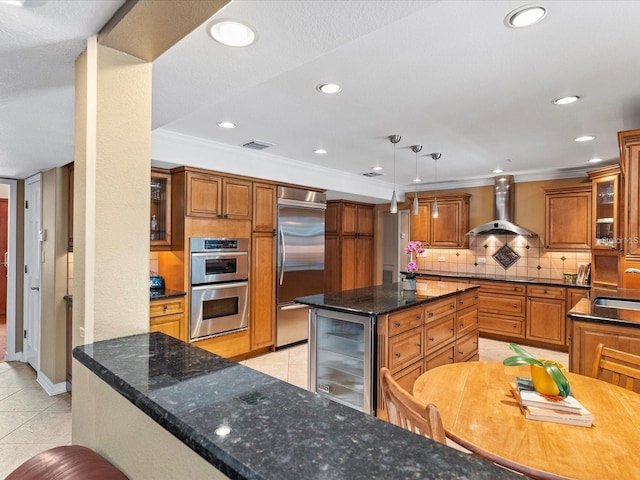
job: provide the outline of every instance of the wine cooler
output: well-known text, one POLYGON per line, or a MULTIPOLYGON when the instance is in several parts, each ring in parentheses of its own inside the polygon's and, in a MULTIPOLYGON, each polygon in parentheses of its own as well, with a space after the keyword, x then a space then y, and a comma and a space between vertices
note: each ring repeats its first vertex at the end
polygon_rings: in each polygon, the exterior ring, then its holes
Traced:
POLYGON ((374 384, 372 375, 374 366, 372 324, 372 317, 312 308, 310 312, 309 333, 309 390, 327 397, 335 401, 369 414, 374 414, 374 384))

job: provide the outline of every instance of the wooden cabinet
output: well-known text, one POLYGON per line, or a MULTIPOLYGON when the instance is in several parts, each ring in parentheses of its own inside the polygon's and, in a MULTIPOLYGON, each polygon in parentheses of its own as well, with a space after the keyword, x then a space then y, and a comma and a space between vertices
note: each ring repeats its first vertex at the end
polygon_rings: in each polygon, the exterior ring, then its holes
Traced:
POLYGON ((557 187, 545 188, 545 244, 547 249, 554 249, 567 251, 591 250, 592 240, 592 231, 591 227, 592 217, 592 196, 590 183, 557 187))
POLYGON ((206 173, 191 171, 186 171, 186 215, 194 217, 221 218, 233 220, 250 220, 252 203, 252 183, 249 181, 206 173))
POLYGON ((565 346, 566 342, 566 300, 566 287, 555 287, 540 285, 529 285, 527 288, 527 307, 526 330, 526 338, 532 340, 565 346))
POLYGON ((526 296, 526 285, 518 283, 483 281, 479 281, 479 327, 481 332, 503 336, 517 339, 525 337, 526 296))
MULTIPOLYGON (((443 299, 391 313, 378 318, 377 332, 378 340, 378 369, 385 366, 390 370, 394 379, 411 393, 413 384, 420 374, 432 368, 458 361, 478 360, 478 290, 472 289, 443 299)), ((385 409, 379 400, 377 415, 384 416, 380 412, 385 409)), ((382 398, 380 388, 378 384, 378 398, 382 398)))
POLYGON ((640 216, 640 129, 628 131, 619 132, 618 137, 620 152, 620 161, 624 183, 623 194, 622 198, 624 223, 623 225, 624 237, 622 240, 624 247, 624 252, 627 259, 636 262, 640 261, 640 216))
POLYGON ((150 246, 151 250, 156 250, 171 249, 171 175, 169 171, 153 168, 151 170, 150 193, 150 246))
MULTIPOLYGON (((635 354, 640 356, 640 329, 631 327, 601 323, 596 323, 573 320, 569 357, 569 371, 585 375, 591 375, 597 345, 601 343, 608 347, 635 354)), ((640 394, 640 389, 636 382, 636 391, 640 394)))
POLYGON ((373 285, 374 225, 374 205, 354 202, 336 201, 328 201, 325 217, 325 292, 331 292, 366 287, 373 285))
POLYGON ((443 194, 437 196, 438 218, 433 218, 432 214, 436 197, 432 195, 427 196, 418 194, 419 206, 419 215, 411 215, 410 225, 411 229, 410 238, 414 241, 420 241, 426 246, 444 248, 465 248, 469 245, 466 233, 469 229, 469 194, 443 194))
POLYGON ((154 332, 159 331, 187 342, 187 329, 185 313, 185 301, 183 296, 150 300, 150 326, 149 331, 154 332))
POLYGON ((250 254, 251 256, 249 320, 250 339, 250 349, 254 350, 273 346, 275 343, 276 251, 276 185, 254 182, 253 186, 252 245, 250 254))

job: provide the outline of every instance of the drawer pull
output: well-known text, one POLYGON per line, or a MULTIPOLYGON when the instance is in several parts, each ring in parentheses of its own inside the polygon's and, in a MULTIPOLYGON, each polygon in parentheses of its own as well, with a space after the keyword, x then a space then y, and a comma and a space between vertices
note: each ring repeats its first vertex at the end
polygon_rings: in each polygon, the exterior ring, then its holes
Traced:
POLYGON ((464 355, 464 352, 460 350, 459 349, 459 354, 462 355, 464 355))
POLYGON ((513 327, 515 329, 519 328, 517 326, 517 325, 514 324, 513 327))
POLYGON ((449 356, 448 359, 453 362, 454 360, 455 359, 451 356, 449 356))
POLYGON ((400 358, 401 357, 401 353, 397 353, 394 355, 398 358, 400 358))
POLYGON ((517 303, 516 305, 515 303, 513 306, 514 309, 517 309, 518 307, 517 303))
POLYGON ((450 304, 450 309, 454 309, 455 308, 455 304, 451 303, 453 304, 450 304))
POLYGON ((433 317, 434 313, 435 312, 429 312, 429 316, 428 314, 429 317, 433 317))
POLYGON ((164 304, 166 305, 163 305, 163 310, 166 311, 168 309, 168 305, 164 304))
POLYGON ((454 331, 454 327, 451 327, 450 330, 451 331, 453 332, 454 331))
POLYGON ((419 314, 416 316, 417 320, 421 320, 421 314, 419 314))
POLYGON ((544 294, 547 294, 548 293, 546 288, 544 291, 544 294))
POLYGON ((434 337, 430 337, 429 339, 432 343, 433 341, 434 343, 435 339, 434 337))
POLYGON ((461 301, 459 303, 461 306, 465 304, 463 303, 465 302, 461 301))
POLYGON ((421 343, 416 343, 416 345, 417 347, 421 347, 421 343))
POLYGON ((395 326, 398 327, 402 326, 401 325, 401 323, 399 322, 395 322, 395 326))

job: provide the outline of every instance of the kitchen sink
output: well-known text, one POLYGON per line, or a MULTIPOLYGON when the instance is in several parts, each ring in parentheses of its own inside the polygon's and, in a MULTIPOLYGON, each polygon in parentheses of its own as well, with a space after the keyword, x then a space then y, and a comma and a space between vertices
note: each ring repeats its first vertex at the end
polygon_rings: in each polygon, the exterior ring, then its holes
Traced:
POLYGON ((593 305, 596 306, 612 308, 620 309, 635 310, 640 310, 640 300, 632 300, 602 297, 598 297, 593 300, 593 305))

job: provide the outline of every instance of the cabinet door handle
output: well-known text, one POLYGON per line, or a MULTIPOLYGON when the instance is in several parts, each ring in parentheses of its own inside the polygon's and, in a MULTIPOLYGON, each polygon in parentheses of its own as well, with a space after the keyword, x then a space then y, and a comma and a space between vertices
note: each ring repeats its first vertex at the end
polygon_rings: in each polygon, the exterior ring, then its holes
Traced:
POLYGON ((435 339, 434 337, 430 337, 429 339, 432 343, 433 341, 434 343, 435 339))
POLYGON ((464 352, 459 350, 459 352, 457 352, 461 355, 464 355, 464 352))
POLYGON ((401 323, 399 322, 395 322, 395 326, 398 327, 402 326, 401 325, 401 323))
POLYGON ((400 353, 396 353, 395 355, 398 359, 399 357, 400 359, 401 355, 400 353))
POLYGON ((453 332, 454 331, 454 327, 451 327, 450 330, 451 331, 453 332))
POLYGON ((421 347, 421 343, 416 343, 416 345, 417 347, 421 347))

